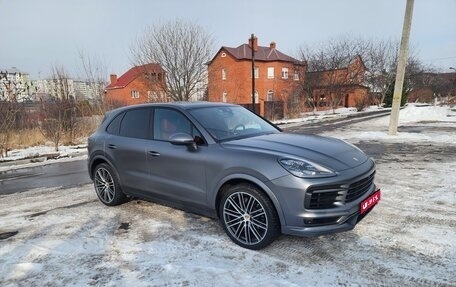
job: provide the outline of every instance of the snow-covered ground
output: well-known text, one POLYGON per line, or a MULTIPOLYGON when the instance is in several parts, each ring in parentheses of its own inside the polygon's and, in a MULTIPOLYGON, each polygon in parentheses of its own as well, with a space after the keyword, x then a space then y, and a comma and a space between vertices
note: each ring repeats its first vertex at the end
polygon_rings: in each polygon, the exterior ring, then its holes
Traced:
POLYGON ((334 132, 330 132, 324 135, 332 136, 348 140, 354 143, 361 141, 384 141, 393 143, 408 142, 439 142, 449 144, 456 144, 456 140, 455 133, 442 133, 442 129, 444 129, 456 131, 456 107, 454 108, 435 106, 420 106, 410 104, 400 112, 399 119, 399 126, 397 135, 392 136, 388 135, 388 128, 390 117, 383 117, 347 126, 347 127, 334 132), (422 132, 422 129, 426 129, 426 132, 422 132))
POLYGON ((60 146, 58 152, 55 151, 54 147, 47 145, 38 146, 21 149, 10 150, 7 157, 0 158, 0 172, 8 170, 50 164, 57 162, 72 161, 87 158, 87 144, 80 144, 82 145, 70 146, 60 146))
MULTIPOLYGON (((91 185, 87 185, 68 189, 37 189, 17 194, 0 196, 0 234, 18 231, 16 235, 0 241, 0 286, 259 286, 456 286, 456 154, 449 152, 424 157, 384 153, 377 161, 376 183, 382 188, 382 200, 374 209, 353 231, 314 238, 283 236, 269 247, 258 252, 242 249, 231 242, 216 221, 156 204, 142 201, 133 201, 111 209, 99 203, 91 185)), ((436 151, 456 144, 456 119, 448 108, 411 106, 401 111, 398 136, 387 136, 388 118, 372 119, 329 132, 328 135, 344 138, 353 143, 370 143, 382 146, 395 145, 411 145, 436 151)))

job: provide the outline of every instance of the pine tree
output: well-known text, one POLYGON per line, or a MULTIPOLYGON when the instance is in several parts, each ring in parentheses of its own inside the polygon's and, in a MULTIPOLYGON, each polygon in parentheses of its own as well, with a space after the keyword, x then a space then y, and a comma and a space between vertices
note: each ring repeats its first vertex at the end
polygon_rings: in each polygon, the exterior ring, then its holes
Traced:
MULTIPOLYGON (((384 101, 385 107, 390 107, 392 106, 395 83, 395 81, 394 79, 388 90, 386 93, 384 101)), ((404 85, 403 87, 401 99, 401 104, 399 105, 404 106, 407 102, 408 98, 408 94, 410 90, 409 87, 409 85, 407 81, 404 81, 404 85)))

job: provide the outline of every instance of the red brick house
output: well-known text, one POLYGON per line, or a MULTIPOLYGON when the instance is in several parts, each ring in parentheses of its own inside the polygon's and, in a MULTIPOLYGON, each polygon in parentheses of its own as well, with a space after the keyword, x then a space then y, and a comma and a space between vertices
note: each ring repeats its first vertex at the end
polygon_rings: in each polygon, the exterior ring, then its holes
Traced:
POLYGON ((135 66, 118 78, 115 74, 110 74, 110 83, 106 88, 105 100, 109 107, 113 107, 136 104, 150 102, 164 102, 168 101, 165 91, 166 91, 166 85, 165 72, 160 64, 152 63, 140 66, 135 66))
POLYGON ((412 80, 412 89, 408 95, 408 102, 425 102, 429 103, 434 101, 436 98, 441 101, 447 101, 450 103, 454 103, 456 96, 456 75, 455 71, 450 73, 421 73, 414 76, 412 80))
POLYGON ((359 101, 365 101, 367 104, 369 88, 364 85, 364 79, 366 68, 360 56, 356 56, 346 67, 328 70, 311 72, 307 72, 307 84, 311 87, 313 99, 316 107, 335 107, 339 106, 350 107, 355 107, 359 101))
POLYGON ((259 110, 261 115, 265 115, 265 104, 275 102, 284 102, 285 113, 287 109, 287 104, 294 95, 295 89, 304 76, 306 68, 305 63, 291 57, 277 50, 276 43, 272 42, 266 47, 258 46, 258 40, 255 36, 254 40, 249 39, 248 44, 243 44, 235 48, 222 46, 213 58, 208 64, 208 101, 214 101, 225 102, 248 105, 252 104, 252 63, 251 58, 253 49, 255 53, 255 103, 259 105, 259 110))

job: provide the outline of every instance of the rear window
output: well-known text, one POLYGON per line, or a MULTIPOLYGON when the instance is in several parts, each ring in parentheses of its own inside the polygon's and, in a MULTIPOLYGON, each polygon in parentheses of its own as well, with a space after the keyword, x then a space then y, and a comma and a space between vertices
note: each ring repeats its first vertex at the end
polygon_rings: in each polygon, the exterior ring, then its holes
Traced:
POLYGON ((119 135, 120 125, 122 118, 124 114, 125 113, 121 113, 115 117, 108 126, 106 130, 109 134, 118 135, 119 135))

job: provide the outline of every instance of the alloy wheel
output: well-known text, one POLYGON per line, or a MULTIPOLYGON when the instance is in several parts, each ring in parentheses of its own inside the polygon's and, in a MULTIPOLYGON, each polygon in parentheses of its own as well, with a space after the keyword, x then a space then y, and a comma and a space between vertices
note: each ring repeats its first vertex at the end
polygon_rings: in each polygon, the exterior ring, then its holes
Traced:
POLYGON ((268 229, 268 219, 265 208, 263 206, 253 195, 245 192, 235 192, 228 197, 225 202, 223 208, 223 218, 226 227, 230 234, 241 243, 248 245, 254 245, 262 241, 266 236, 268 229))
POLYGON ((97 169, 94 180, 95 182, 95 188, 98 195, 100 199, 104 201, 106 203, 111 203, 114 198, 116 190, 115 187, 115 183, 111 174, 108 170, 102 167, 101 167, 97 169))

